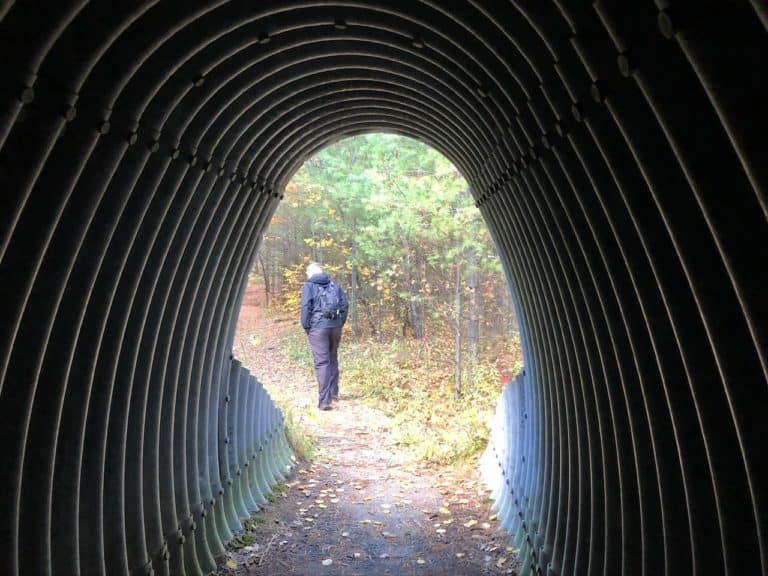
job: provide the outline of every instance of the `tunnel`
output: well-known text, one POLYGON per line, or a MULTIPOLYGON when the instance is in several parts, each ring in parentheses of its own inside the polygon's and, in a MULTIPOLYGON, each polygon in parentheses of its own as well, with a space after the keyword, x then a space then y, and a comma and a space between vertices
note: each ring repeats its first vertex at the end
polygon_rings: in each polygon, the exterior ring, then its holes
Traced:
POLYGON ((204 574, 241 519, 290 464, 279 413, 257 380, 232 355, 234 329, 250 265, 287 182, 307 158, 342 137, 387 131, 420 140, 445 154, 465 176, 499 252, 519 314, 526 366, 500 403, 507 444, 497 463, 497 484, 528 575, 768 574, 767 446, 768 190, 766 54, 768 7, 762 0, 455 0, 135 0, 6 0, 0 4, 0 415, 0 573, 7 575, 204 574))

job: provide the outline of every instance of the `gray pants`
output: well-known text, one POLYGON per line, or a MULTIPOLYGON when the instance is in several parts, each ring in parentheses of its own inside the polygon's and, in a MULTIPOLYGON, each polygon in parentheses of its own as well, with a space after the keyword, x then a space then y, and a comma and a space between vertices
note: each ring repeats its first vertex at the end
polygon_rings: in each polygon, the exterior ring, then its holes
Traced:
POLYGON ((338 386, 339 382, 338 349, 341 338, 342 330, 341 326, 333 328, 312 328, 307 332, 310 347, 312 352, 319 391, 319 406, 330 405, 332 398, 338 396, 339 390, 338 386))

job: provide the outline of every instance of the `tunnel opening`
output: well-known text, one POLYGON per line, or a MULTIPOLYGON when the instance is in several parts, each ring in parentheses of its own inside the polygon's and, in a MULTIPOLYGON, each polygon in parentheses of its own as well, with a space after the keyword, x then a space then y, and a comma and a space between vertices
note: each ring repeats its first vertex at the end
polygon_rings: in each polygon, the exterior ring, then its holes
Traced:
MULTIPOLYGON (((340 346, 341 381, 350 382, 358 395, 377 403, 402 431, 399 435, 405 449, 418 447, 425 459, 439 462, 470 458, 484 448, 493 407, 504 385, 522 369, 522 356, 513 305, 495 247, 470 194, 466 181, 447 158, 421 142, 394 134, 372 133, 342 139, 309 158, 285 188, 285 197, 273 215, 256 256, 247 291, 247 309, 242 309, 235 350, 251 349, 267 335, 264 331, 247 332, 253 316, 274 314, 298 327, 286 342, 292 358, 308 359, 306 341, 304 355, 293 350, 302 338, 298 329, 308 262, 316 262, 343 289, 348 305, 340 346)), ((250 366, 240 351, 240 360, 270 384, 270 376, 250 366)))
POLYGON ((510 527, 524 544, 525 572, 533 574, 759 574, 768 571, 765 440, 768 381, 765 247, 768 243, 764 131, 768 93, 756 56, 765 53, 768 14, 761 0, 737 2, 448 2, 241 0, 115 3, 80 0, 50 4, 20 0, 0 4, 0 52, 5 56, 0 109, 0 443, 4 448, 0 477, 0 572, 11 574, 203 573, 230 533, 226 509, 243 495, 232 478, 281 437, 277 412, 258 430, 235 425, 242 415, 271 403, 231 355, 236 318, 259 237, 292 174, 313 153, 346 134, 387 129, 427 142, 452 160, 469 182, 511 277, 525 344, 526 410, 515 413, 526 460, 499 461, 497 476, 509 503, 510 527), (231 432, 249 446, 231 469, 223 461, 231 432))

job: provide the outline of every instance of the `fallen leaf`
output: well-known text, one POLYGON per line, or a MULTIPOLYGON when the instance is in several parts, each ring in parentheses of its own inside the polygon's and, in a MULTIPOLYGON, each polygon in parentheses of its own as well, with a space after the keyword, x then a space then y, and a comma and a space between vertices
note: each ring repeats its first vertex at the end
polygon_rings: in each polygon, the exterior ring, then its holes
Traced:
POLYGON ((507 562, 507 558, 505 557, 501 557, 497 560, 496 565, 497 567, 501 567, 507 562))
POLYGON ((463 527, 470 528, 478 523, 478 521, 474 519, 472 519, 462 525, 465 526, 463 527))
POLYGON ((440 513, 445 515, 449 515, 451 514, 450 510, 445 507, 441 507, 439 510, 440 513))
POLYGON ((227 568, 233 569, 237 568, 237 566, 236 562, 230 559, 231 560, 227 560, 226 565, 227 568))
POLYGON ((497 516, 498 515, 494 514, 489 517, 490 522, 491 521, 493 521, 497 519, 497 516))

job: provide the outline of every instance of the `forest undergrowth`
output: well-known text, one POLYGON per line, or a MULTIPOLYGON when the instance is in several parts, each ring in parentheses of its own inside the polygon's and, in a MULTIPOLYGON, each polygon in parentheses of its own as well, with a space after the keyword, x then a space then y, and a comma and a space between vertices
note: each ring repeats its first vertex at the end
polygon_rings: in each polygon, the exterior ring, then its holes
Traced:
MULTIPOLYGON (((488 424, 500 394, 510 377, 522 368, 519 340, 498 338, 484 342, 477 365, 472 367, 472 381, 465 375, 460 398, 455 397, 453 389, 455 370, 451 335, 447 333, 426 341, 407 338, 383 342, 372 339, 357 339, 346 333, 339 352, 343 394, 360 399, 372 408, 381 411, 393 420, 395 427, 393 432, 397 445, 425 463, 450 464, 470 460, 480 454, 487 444, 489 430, 488 424)), ((312 365, 305 336, 298 325, 286 332, 282 346, 290 358, 312 373, 312 365)))

